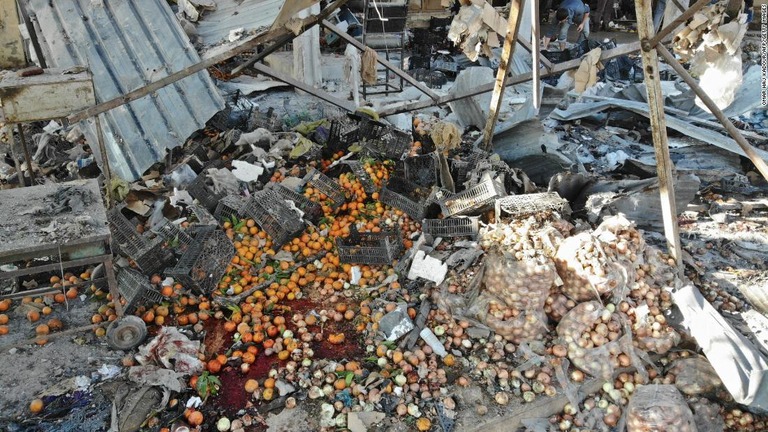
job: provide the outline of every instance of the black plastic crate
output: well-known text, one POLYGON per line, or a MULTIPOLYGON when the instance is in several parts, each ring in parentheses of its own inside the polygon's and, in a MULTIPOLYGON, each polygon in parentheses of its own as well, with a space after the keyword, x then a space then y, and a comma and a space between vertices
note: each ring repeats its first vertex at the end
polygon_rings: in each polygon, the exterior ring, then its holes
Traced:
POLYGON ((358 161, 345 161, 344 164, 348 165, 354 174, 361 182, 366 193, 370 194, 377 191, 378 189, 370 176, 363 166, 362 162, 358 161))
POLYGON ((407 180, 424 187, 430 187, 437 184, 438 176, 438 161, 434 154, 424 155, 406 158, 404 161, 405 171, 405 175, 407 180))
POLYGON ((385 130, 372 129, 370 133, 364 133, 361 129, 360 141, 367 153, 374 157, 396 160, 401 160, 406 156, 410 149, 413 141, 411 133, 398 130, 394 128, 385 128, 385 130))
POLYGON ((323 194, 327 196, 332 203, 331 207, 335 210, 346 202, 346 197, 343 189, 339 184, 316 169, 311 170, 303 179, 306 183, 317 189, 323 194))
POLYGON ((214 227, 218 226, 218 222, 214 217, 207 209, 200 205, 194 204, 187 206, 195 220, 191 225, 199 227, 210 226, 214 227))
POLYGON ((479 230, 478 218, 474 217, 466 218, 431 219, 424 219, 422 223, 422 231, 434 237, 462 237, 466 236, 473 237, 477 237, 479 230))
POLYGON ((162 248, 163 238, 158 236, 151 237, 149 232, 142 234, 137 231, 135 225, 128 220, 122 212, 126 205, 122 204, 115 207, 108 212, 108 222, 111 233, 112 247, 113 251, 126 256, 132 260, 146 273, 155 273, 162 269, 172 258, 172 254, 162 248))
POLYGON ((227 195, 219 201, 213 215, 216 220, 220 222, 227 220, 231 221, 233 217, 240 219, 242 214, 242 209, 248 199, 239 195, 227 195))
POLYGON ((490 174, 486 172, 478 184, 462 192, 450 196, 440 201, 440 205, 443 210, 443 215, 446 217, 461 215, 477 214, 492 206, 496 199, 500 198, 506 195, 505 189, 503 184, 499 178, 492 178, 490 174))
POLYGON ((321 205, 309 199, 303 195, 281 184, 271 182, 266 185, 266 189, 271 189, 283 198, 283 199, 292 201, 296 206, 300 210, 304 213, 304 218, 314 223, 320 222, 318 221, 324 217, 324 214, 321 205))
POLYGON ((190 245, 174 267, 166 270, 165 274, 174 278, 187 288, 193 289, 202 294, 208 294, 216 288, 236 252, 233 244, 223 231, 211 226, 200 228, 192 245, 190 245))
POLYGON ((213 189, 213 182, 208 176, 208 170, 213 168, 218 169, 222 168, 224 165, 224 161, 218 160, 206 166, 200 174, 188 185, 186 189, 188 193, 210 212, 215 211, 219 201, 227 195, 223 193, 215 193, 213 189))
POLYGON ((282 197, 274 189, 265 189, 254 194, 246 203, 242 210, 245 217, 253 219, 257 225, 269 235, 273 242, 275 250, 281 247, 303 232, 306 227, 296 212, 290 209, 285 203, 282 197))
POLYGON ((394 231, 381 232, 377 233, 360 233, 354 230, 348 237, 337 239, 336 244, 340 261, 345 263, 349 263, 373 265, 391 265, 400 255, 403 249, 402 240, 398 232, 394 231))
POLYGON ((394 177, 389 180, 386 186, 382 188, 380 199, 382 203, 401 210, 410 216, 413 220, 418 221, 424 218, 429 198, 429 193, 425 193, 424 189, 417 185, 406 180, 394 177))
POLYGON ((167 219, 164 219, 163 222, 152 228, 152 232, 163 238, 170 248, 175 250, 178 253, 182 253, 193 243, 193 239, 188 232, 184 230, 178 225, 167 219))
POLYGON ((343 117, 331 121, 328 138, 323 149, 323 155, 328 158, 339 151, 346 151, 351 144, 357 140, 359 131, 357 121, 351 117, 343 117))
POLYGON ((161 293, 154 289, 145 275, 132 269, 123 269, 118 272, 116 277, 119 292, 121 296, 126 302, 124 307, 125 313, 129 314, 135 311, 138 306, 155 304, 162 301, 163 297, 161 293))

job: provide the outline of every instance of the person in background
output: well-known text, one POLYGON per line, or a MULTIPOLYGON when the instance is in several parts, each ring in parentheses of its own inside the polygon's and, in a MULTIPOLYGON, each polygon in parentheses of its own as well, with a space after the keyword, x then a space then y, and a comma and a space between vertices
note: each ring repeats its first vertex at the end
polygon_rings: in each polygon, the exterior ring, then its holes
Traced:
POLYGON ((584 39, 588 39, 590 33, 589 20, 590 7, 580 0, 564 0, 557 9, 555 17, 558 23, 555 31, 543 37, 543 47, 546 49, 553 37, 557 36, 559 42, 561 51, 565 49, 569 29, 571 25, 578 25, 577 29, 580 34, 577 43, 584 39))

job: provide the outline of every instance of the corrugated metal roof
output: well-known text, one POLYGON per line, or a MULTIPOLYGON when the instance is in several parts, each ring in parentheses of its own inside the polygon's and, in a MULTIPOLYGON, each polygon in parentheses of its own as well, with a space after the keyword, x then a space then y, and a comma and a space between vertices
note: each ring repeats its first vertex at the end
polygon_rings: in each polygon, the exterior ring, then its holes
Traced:
MULTIPOLYGON (((59 68, 86 66, 92 71, 97 102, 107 101, 197 63, 200 59, 165 0, 29 0, 27 7, 37 24, 36 29, 49 65, 59 68)), ((102 114, 101 119, 109 160, 113 173, 127 180, 135 180, 153 164, 164 159, 167 150, 181 145, 189 135, 204 126, 207 120, 224 107, 224 101, 207 72, 203 71, 165 87, 157 92, 102 114)), ((91 148, 97 153, 95 120, 91 119, 81 124, 91 148)))
POLYGON ((196 24, 198 33, 205 45, 209 46, 217 44, 228 38, 230 31, 242 28, 247 34, 262 27, 271 27, 286 0, 216 0, 216 10, 204 12, 196 24))

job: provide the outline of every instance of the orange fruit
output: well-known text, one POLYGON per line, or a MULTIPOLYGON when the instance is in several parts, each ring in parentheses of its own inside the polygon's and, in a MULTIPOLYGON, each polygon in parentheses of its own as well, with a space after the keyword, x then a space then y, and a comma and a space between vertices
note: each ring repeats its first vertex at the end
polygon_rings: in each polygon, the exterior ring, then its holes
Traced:
POLYGON ((40 317, 40 313, 34 310, 32 310, 27 313, 27 318, 30 322, 34 322, 38 321, 40 317))
POLYGON ((0 325, 0 335, 5 335, 9 333, 9 327, 6 325, 0 325))
POLYGON ((71 287, 71 288, 67 290, 65 296, 66 298, 71 300, 77 298, 78 294, 78 292, 77 288, 73 287, 71 287))
POLYGON ((44 408, 44 404, 42 400, 40 399, 34 399, 34 400, 30 402, 29 408, 30 412, 35 413, 40 413, 43 409, 44 408))
POLYGON ((222 364, 216 359, 211 359, 207 364, 207 368, 209 372, 213 373, 217 373, 221 370, 222 364))
POLYGON ((45 335, 49 334, 50 330, 49 326, 45 324, 41 324, 36 327, 36 334, 39 335, 45 335))
POLYGON ((11 300, 10 299, 6 299, 1 301, 0 302, 0 312, 2 312, 6 311, 10 308, 11 304, 11 300))
POLYGON ((4 325, 8 323, 9 321, 9 317, 5 314, 0 314, 0 325, 4 325))
POLYGON ((246 392, 248 393, 252 393, 258 389, 259 385, 257 380, 253 379, 248 379, 250 380, 247 380, 244 387, 246 392))
POLYGON ((200 426, 203 422, 203 416, 202 412, 196 410, 191 412, 188 418, 188 422, 193 426, 200 426))

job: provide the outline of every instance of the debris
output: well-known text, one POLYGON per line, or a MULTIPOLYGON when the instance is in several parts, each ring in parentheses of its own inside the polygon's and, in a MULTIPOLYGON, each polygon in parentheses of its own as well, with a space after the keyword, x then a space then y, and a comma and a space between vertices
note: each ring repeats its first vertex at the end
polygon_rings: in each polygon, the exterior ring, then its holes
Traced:
POLYGON ((390 341, 395 341, 412 330, 414 326, 407 314, 405 304, 399 304, 396 309, 382 317, 380 324, 381 331, 386 335, 386 339, 390 341))
POLYGON ((202 372, 203 368, 203 364, 197 357, 197 353, 199 349, 200 345, 199 341, 193 341, 173 327, 162 327, 158 335, 147 344, 139 348, 139 352, 136 357, 140 364, 144 365, 155 364, 185 375, 193 375, 202 372))
MULTIPOLYGON (((486 93, 479 95, 454 101, 449 104, 452 111, 456 114, 459 124, 463 127, 474 126, 480 128, 484 127, 487 116, 487 111, 490 104, 490 94, 486 93)), ((451 92, 453 94, 462 94, 481 85, 493 82, 495 77, 491 68, 487 67, 472 67, 460 72, 457 77, 451 92)))
POLYGON ((408 274, 408 279, 415 280, 421 278, 431 281, 438 285, 442 283, 448 270, 448 266, 440 260, 427 255, 424 251, 418 251, 414 257, 408 274))

